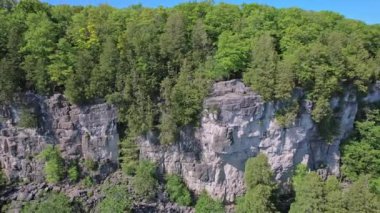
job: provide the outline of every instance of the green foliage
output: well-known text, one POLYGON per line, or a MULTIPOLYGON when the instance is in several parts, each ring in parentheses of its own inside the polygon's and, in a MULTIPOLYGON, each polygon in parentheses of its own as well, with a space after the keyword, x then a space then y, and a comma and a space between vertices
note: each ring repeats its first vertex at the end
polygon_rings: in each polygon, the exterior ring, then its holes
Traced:
POLYGON ((97 162, 92 159, 92 158, 89 157, 85 159, 84 162, 85 167, 90 171, 94 171, 97 170, 98 166, 97 162))
POLYGON ((134 175, 138 166, 138 147, 133 138, 128 137, 120 141, 121 150, 120 155, 120 159, 121 167, 124 172, 129 175, 134 175))
POLYGON ((24 107, 21 111, 20 118, 18 125, 23 128, 37 128, 37 117, 29 110, 25 108, 24 107))
POLYGON ((239 35, 234 33, 230 31, 225 31, 219 36, 218 43, 218 49, 215 55, 216 64, 217 64, 214 72, 212 77, 218 79, 219 79, 235 75, 240 73, 246 66, 247 61, 248 57, 249 47, 246 40, 242 39, 239 35))
POLYGON ((236 211, 238 213, 260 213, 264 212, 268 213, 271 212, 275 212, 274 204, 272 203, 271 199, 273 188, 273 187, 261 184, 260 184, 251 189, 248 189, 244 197, 238 198, 237 202, 236 211))
POLYGON ((166 191, 168 192, 170 200, 173 202, 177 203, 180 205, 187 206, 191 204, 191 197, 190 192, 183 181, 182 180, 178 175, 167 175, 166 178, 166 191))
POLYGON ((195 206, 195 212, 198 213, 224 213, 224 208, 221 201, 212 199, 206 192, 202 192, 199 197, 195 206))
POLYGON ((305 166, 299 165, 293 178, 293 185, 296 195, 295 200, 292 204, 289 212, 340 212, 344 213, 353 212, 376 212, 380 210, 379 196, 373 192, 368 176, 360 176, 357 181, 347 187, 344 190, 337 178, 333 176, 329 176, 326 181, 323 181, 316 172, 308 172, 305 166))
MULTIPOLYGON (((233 5, 224 3, 214 4, 210 1, 185 3, 171 8, 156 8, 132 7, 121 10, 104 5, 93 7, 54 6, 35 0, 22 0, 16 6, 12 0, 2 0, 0 4, 4 9, 0 10, 0 89, 0 103, 10 104, 19 92, 34 91, 48 95, 58 92, 63 92, 71 103, 80 104, 92 103, 105 98, 118 107, 119 122, 126 127, 127 137, 133 139, 152 130, 160 129, 161 144, 170 144, 174 142, 180 129, 189 124, 196 124, 199 119, 203 99, 213 81, 222 79, 241 78, 267 101, 282 101, 290 99, 294 87, 304 88, 305 97, 313 102, 313 119, 320 125, 319 129, 329 142, 334 135, 334 115, 329 103, 332 97, 341 94, 348 85, 361 92, 366 92, 369 85, 379 78, 379 28, 345 18, 336 13, 304 11, 300 9, 280 9, 254 4, 233 5), (166 79, 170 79, 170 85, 163 90, 166 79)), ((294 118, 295 113, 286 113, 279 119, 284 125, 294 118)))
POLYGON ((86 187, 92 187, 94 184, 94 182, 91 176, 87 176, 83 179, 82 184, 86 187))
POLYGON ((375 179, 380 177, 380 169, 378 165, 380 164, 380 146, 378 142, 380 139, 380 118, 379 120, 380 111, 378 109, 367 112, 366 117, 363 121, 356 122, 355 127, 357 131, 357 135, 345 143, 342 148, 342 171, 346 178, 352 180, 356 180, 358 176, 367 174, 372 176, 375 179))
POLYGON ((358 179, 349 189, 343 196, 344 202, 346 206, 347 212, 367 212, 372 213, 379 212, 380 210, 380 197, 377 195, 371 192, 369 181, 369 178, 366 176, 362 176, 358 178, 358 179))
POLYGON ((246 186, 248 189, 252 189, 256 187, 256 186, 260 184, 265 185, 272 186, 274 182, 273 181, 273 174, 268 163, 268 160, 265 154, 259 153, 256 157, 252 158, 250 158, 246 161, 245 168, 245 173, 244 178, 246 186))
POLYGON ((45 161, 44 171, 46 178, 46 180, 50 183, 57 183, 63 179, 65 175, 66 171, 65 168, 64 161, 61 157, 58 148, 48 145, 38 156, 38 158, 44 161, 45 161))
POLYGON ((136 195, 138 196, 149 200, 154 198, 156 194, 157 190, 158 183, 156 177, 156 166, 154 163, 147 161, 140 161, 138 166, 136 170, 136 174, 133 179, 132 182, 133 189, 136 195))
POLYGON ((1 167, 0 168, 0 189, 4 187, 5 185, 6 187, 7 182, 7 178, 3 171, 1 167))
POLYGON ((194 123, 198 120, 200 113, 202 109, 202 103, 204 98, 207 94, 207 80, 204 76, 199 73, 192 72, 186 68, 180 74, 171 92, 170 97, 170 110, 173 115, 176 125, 183 126, 194 123))
POLYGON ((284 127, 288 127, 292 125, 296 119, 299 111, 299 105, 298 103, 294 101, 289 104, 285 105, 285 106, 276 112, 276 121, 278 122, 280 126, 284 127))
POLYGON ((69 181, 74 182, 78 181, 80 175, 79 171, 78 166, 77 164, 74 164, 70 166, 67 172, 67 174, 69 181))
MULTIPOLYGON (((324 194, 323 190, 324 184, 318 174, 314 172, 309 172, 311 173, 304 174, 304 176, 297 177, 297 176, 293 179, 294 183, 294 189, 296 193, 295 202, 291 204, 291 207, 289 212, 293 213, 304 212, 323 212, 324 204, 324 194)), ((298 175, 303 175, 302 173, 298 175)))
POLYGON ((252 213, 271 212, 275 212, 275 208, 272 199, 272 194, 274 189, 275 184, 272 172, 266 156, 260 153, 256 157, 248 159, 245 166, 245 171, 244 175, 245 185, 247 189, 246 194, 242 197, 238 198, 236 210, 239 213, 252 213))
POLYGON ((102 191, 104 195, 104 199, 99 202, 96 207, 96 209, 100 212, 109 212, 116 213, 131 212, 132 203, 128 194, 128 189, 127 187, 122 185, 117 185, 119 186, 110 186, 102 191))
POLYGON ((279 56, 276 49, 276 39, 267 33, 262 35, 254 42, 252 52, 252 57, 250 65, 248 71, 243 75, 244 82, 251 86, 253 90, 257 92, 262 95, 265 100, 270 100, 274 99, 275 95, 276 82, 276 78, 278 70, 278 66, 279 56))
POLYGON ((61 213, 70 213, 74 211, 70 203, 69 198, 62 194, 54 193, 50 193, 45 196, 40 200, 35 201, 31 201, 24 206, 22 210, 23 213, 27 213, 31 212, 38 213, 48 213, 54 210, 54 212, 61 213))

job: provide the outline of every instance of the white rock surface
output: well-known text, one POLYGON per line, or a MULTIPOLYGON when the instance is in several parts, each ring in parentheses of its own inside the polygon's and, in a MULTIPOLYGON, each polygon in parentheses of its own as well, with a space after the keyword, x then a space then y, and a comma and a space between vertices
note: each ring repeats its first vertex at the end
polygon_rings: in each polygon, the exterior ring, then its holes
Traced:
MULTIPOLYGON (((316 125, 311 118, 310 110, 304 108, 291 126, 287 128, 283 128, 278 125, 274 117, 277 106, 272 102, 267 103, 258 95, 238 80, 214 83, 210 96, 204 101, 204 111, 199 129, 184 129, 179 140, 174 146, 166 147, 160 146, 157 142, 157 137, 153 134, 149 134, 140 140, 141 157, 158 162, 161 170, 170 173, 178 173, 183 177, 189 188, 199 193, 204 189, 213 196, 220 198, 227 202, 233 201, 244 192, 244 182, 243 178, 245 161, 249 158, 255 156, 260 152, 265 153, 278 181, 287 181, 296 165, 300 163, 305 163, 312 169, 317 169, 324 166, 330 174, 339 174, 339 145, 352 129, 357 109, 356 96, 348 92, 341 98, 337 98, 331 103, 342 110, 337 110, 336 117, 339 122, 339 132, 330 146, 319 136, 316 125)), ((310 107, 310 103, 306 101, 304 105, 310 107)))

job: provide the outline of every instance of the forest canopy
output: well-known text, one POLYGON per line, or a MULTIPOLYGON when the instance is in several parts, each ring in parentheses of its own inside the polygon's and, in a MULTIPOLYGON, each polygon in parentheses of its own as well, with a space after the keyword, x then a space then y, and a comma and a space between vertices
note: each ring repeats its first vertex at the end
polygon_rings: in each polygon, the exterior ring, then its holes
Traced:
POLYGON ((119 107, 119 121, 128 128, 128 137, 132 138, 152 129, 159 129, 162 143, 169 144, 176 140, 177 134, 174 129, 198 122, 202 101, 213 81, 240 78, 267 100, 284 100, 289 98, 296 87, 302 87, 305 92, 304 98, 313 102, 313 119, 318 123, 323 123, 332 117, 329 101, 332 96, 341 94, 348 85, 360 92, 366 92, 369 85, 378 79, 380 71, 380 25, 367 25, 359 21, 351 20, 332 12, 313 12, 294 8, 280 9, 254 4, 235 5, 222 3, 216 4, 209 1, 184 3, 171 8, 146 8, 138 4, 120 10, 107 5, 87 6, 50 5, 36 0, 23 0, 18 3, 2 0, 0 12, 0 103, 11 103, 17 93, 31 90, 43 95, 50 95, 56 92, 64 93, 70 102, 77 104, 86 104, 102 98, 119 107))

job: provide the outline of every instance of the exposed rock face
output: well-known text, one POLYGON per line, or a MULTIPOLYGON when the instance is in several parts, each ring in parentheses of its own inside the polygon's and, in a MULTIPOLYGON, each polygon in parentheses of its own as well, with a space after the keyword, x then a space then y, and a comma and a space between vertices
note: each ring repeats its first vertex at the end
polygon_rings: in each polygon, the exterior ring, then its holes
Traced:
POLYGON ((18 122, 20 115, 19 105, 8 108, 3 107, 1 113, 11 119, 0 124, 0 163, 3 170, 12 182, 16 180, 39 182, 43 180, 43 164, 35 157, 49 144, 53 144, 59 147, 63 158, 68 161, 75 160, 91 159, 97 162, 99 166, 99 170, 96 176, 100 179, 105 177, 114 170, 117 163, 118 149, 118 136, 116 126, 116 109, 110 105, 104 103, 81 107, 77 106, 69 105, 62 95, 54 95, 48 100, 33 94, 26 94, 22 102, 33 109, 38 118, 38 128, 33 129, 29 128, 21 128, 13 124, 18 122))
POLYGON ((140 140, 141 152, 141 157, 153 160, 159 163, 161 169, 169 173, 176 173, 181 174, 188 186, 197 192, 205 190, 214 197, 221 198, 228 202, 233 200, 244 192, 244 182, 243 177, 245 161, 250 157, 256 156, 259 152, 266 153, 277 180, 284 181, 288 179, 296 165, 302 162, 307 164, 310 168, 315 169, 326 167, 328 174, 339 174, 339 145, 352 129, 357 109, 356 96, 348 92, 341 98, 336 98, 331 101, 331 106, 337 110, 336 117, 339 122, 339 132, 330 144, 326 143, 320 136, 316 126, 311 117, 310 110, 312 106, 306 101, 294 123, 286 128, 279 126, 275 118, 275 113, 280 104, 264 102, 260 96, 256 94, 238 80, 214 83, 211 94, 204 102, 204 111, 200 127, 194 130, 188 129, 182 130, 180 140, 174 145, 166 148, 158 145, 156 135, 150 134, 140 140))

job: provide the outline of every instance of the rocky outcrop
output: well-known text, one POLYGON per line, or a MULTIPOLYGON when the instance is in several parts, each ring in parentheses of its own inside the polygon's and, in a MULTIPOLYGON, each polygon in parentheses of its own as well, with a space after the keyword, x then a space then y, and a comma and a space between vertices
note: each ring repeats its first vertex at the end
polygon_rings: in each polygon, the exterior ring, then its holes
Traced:
POLYGON ((43 163, 35 157, 49 144, 51 144, 59 147, 62 157, 68 162, 74 160, 81 162, 86 159, 90 159, 98 163, 98 173, 94 176, 99 179, 103 179, 116 168, 118 153, 118 135, 116 127, 116 109, 110 105, 105 103, 88 106, 82 106, 70 105, 61 94, 55 95, 48 99, 29 93, 17 104, 10 107, 2 107, 1 114, 3 115, 2 122, 0 126, 0 160, 1 168, 11 182, 17 181, 30 182, 39 182, 43 181, 43 163), (38 126, 35 128, 22 128, 18 126, 21 114, 20 106, 25 106, 35 114, 38 119, 38 126))
POLYGON ((211 195, 222 199, 227 202, 232 201, 244 192, 243 176, 245 163, 248 158, 256 156, 260 152, 265 153, 278 181, 286 182, 297 164, 304 163, 313 169, 323 168, 328 174, 339 174, 339 144, 349 133, 353 127, 358 105, 355 94, 348 91, 341 97, 332 99, 331 105, 336 112, 335 116, 339 126, 338 132, 329 145, 320 135, 317 126, 311 117, 311 110, 312 106, 310 102, 304 101, 303 106, 295 121, 289 126, 285 128, 279 125, 275 117, 275 113, 282 105, 271 102, 264 102, 262 98, 238 80, 214 83, 210 96, 204 100, 204 110, 200 127, 195 129, 187 128, 182 131, 179 139, 174 145, 167 147, 160 146, 157 141, 157 136, 151 133, 140 139, 140 153, 142 158, 153 160, 158 163, 162 171, 181 174, 190 189, 199 192, 206 190, 211 195))

